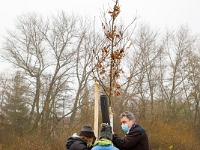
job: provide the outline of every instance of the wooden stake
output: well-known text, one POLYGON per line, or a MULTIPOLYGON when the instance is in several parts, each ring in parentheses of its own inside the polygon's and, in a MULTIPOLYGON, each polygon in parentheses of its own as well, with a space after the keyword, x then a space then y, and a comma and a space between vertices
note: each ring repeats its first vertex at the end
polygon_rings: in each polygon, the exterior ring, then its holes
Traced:
POLYGON ((113 113, 110 105, 109 110, 109 115, 110 121, 110 125, 112 128, 113 131, 113 113))
POLYGON ((94 84, 95 94, 94 109, 94 132, 97 139, 98 139, 98 84, 96 83, 94 84))

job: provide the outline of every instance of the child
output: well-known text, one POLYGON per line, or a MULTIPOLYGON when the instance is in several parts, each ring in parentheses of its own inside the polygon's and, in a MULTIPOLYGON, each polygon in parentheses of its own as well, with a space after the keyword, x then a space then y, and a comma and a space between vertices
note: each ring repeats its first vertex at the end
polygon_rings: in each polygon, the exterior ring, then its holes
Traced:
POLYGON ((95 141, 94 147, 90 150, 119 150, 119 149, 113 146, 112 139, 112 129, 110 125, 106 123, 102 123, 101 126, 99 139, 96 143, 95 141))

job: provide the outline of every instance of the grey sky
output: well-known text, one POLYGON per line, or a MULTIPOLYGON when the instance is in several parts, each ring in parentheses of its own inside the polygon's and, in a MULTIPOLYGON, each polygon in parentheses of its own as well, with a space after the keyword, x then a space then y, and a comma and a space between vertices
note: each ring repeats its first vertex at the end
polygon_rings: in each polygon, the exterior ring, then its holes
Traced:
MULTIPOLYGON (((168 28, 176 30, 181 25, 186 25, 190 28, 193 33, 198 34, 200 33, 200 0, 119 0, 121 7, 121 16, 123 20, 127 21, 131 20, 133 16, 137 14, 140 18, 139 20, 150 24, 151 27, 159 29, 163 29, 168 28)), ((47 15, 56 13, 62 10, 66 12, 78 14, 86 16, 94 17, 94 16, 98 18, 100 16, 100 12, 103 8, 107 9, 109 4, 113 7, 113 0, 0 0, 0 48, 3 39, 2 37, 5 33, 6 29, 13 29, 15 21, 17 16, 30 12, 35 12, 38 14, 47 15)), ((0 70, 4 69, 2 66, 0 70)))

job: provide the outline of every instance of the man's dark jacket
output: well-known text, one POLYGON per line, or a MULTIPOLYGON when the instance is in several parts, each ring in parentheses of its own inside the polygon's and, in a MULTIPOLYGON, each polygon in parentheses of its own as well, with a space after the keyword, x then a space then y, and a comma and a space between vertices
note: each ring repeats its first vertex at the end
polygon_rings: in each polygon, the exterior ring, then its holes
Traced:
POLYGON ((147 134, 147 133, 141 126, 137 124, 133 124, 133 125, 129 131, 126 135, 125 137, 121 138, 116 134, 113 134, 113 139, 112 141, 115 146, 121 150, 151 150, 150 144, 149 141, 147 134))

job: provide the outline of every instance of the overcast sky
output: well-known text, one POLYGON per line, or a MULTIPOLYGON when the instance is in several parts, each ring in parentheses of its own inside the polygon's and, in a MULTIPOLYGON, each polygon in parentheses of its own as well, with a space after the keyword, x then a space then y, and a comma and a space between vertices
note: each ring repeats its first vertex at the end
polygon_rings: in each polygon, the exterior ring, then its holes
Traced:
MULTIPOLYGON (((200 0, 118 0, 121 7, 121 12, 120 14, 123 19, 127 21, 131 20, 136 14, 140 17, 138 20, 150 24, 150 27, 157 28, 161 30, 166 28, 175 29, 175 30, 182 25, 189 27, 193 33, 200 34, 200 0)), ((1 37, 5 35, 6 29, 13 29, 17 16, 30 12, 35 12, 35 13, 49 16, 51 14, 55 14, 61 11, 72 13, 79 15, 81 15, 98 18, 100 15, 100 13, 103 8, 108 9, 108 5, 113 6, 113 0, 0 0, 0 48, 3 38, 1 37)), ((1 70, 4 68, 0 66, 1 70)))

